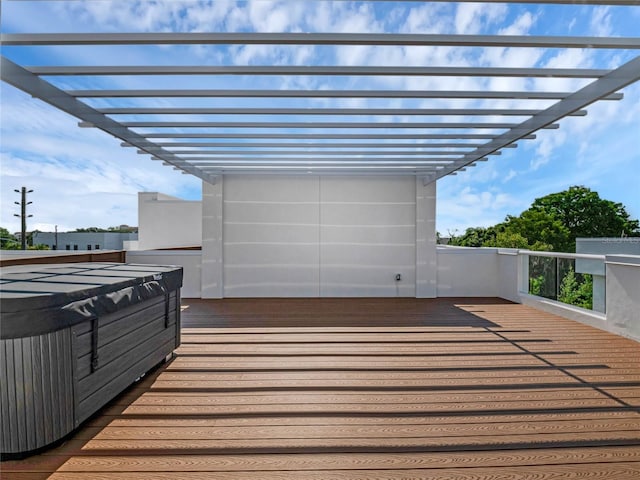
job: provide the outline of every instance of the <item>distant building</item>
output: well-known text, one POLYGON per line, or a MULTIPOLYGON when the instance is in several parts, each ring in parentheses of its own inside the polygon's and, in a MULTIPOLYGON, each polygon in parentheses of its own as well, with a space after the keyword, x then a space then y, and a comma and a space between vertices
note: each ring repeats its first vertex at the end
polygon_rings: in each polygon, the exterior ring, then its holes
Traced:
POLYGON ((37 245, 41 244, 46 245, 51 249, 64 250, 80 250, 84 251, 99 250, 123 250, 123 242, 128 241, 134 241, 138 239, 138 232, 123 233, 119 232, 57 232, 34 232, 33 237, 33 244, 37 245))
POLYGON ((613 237, 609 238, 576 238, 576 253, 591 254, 615 254, 640 255, 640 237, 613 237))

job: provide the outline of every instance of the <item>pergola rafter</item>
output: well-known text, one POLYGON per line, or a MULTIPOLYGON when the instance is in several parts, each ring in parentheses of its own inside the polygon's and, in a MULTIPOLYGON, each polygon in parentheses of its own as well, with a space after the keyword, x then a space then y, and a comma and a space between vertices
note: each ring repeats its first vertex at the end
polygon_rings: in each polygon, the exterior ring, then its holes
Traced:
POLYGON ((580 79, 599 78, 610 72, 606 69, 570 68, 522 68, 500 67, 433 67, 411 66, 297 66, 286 65, 278 66, 196 65, 194 66, 27 66, 27 70, 36 75, 41 76, 151 76, 159 75, 166 76, 218 75, 285 76, 339 76, 350 77, 355 76, 442 77, 508 77, 539 78, 573 78, 580 79))
MULTIPOLYGON (((402 98, 409 99, 413 98, 432 99, 513 99, 536 100, 555 100, 564 98, 573 92, 521 91, 434 91, 426 90, 422 91, 410 90, 267 90, 252 89, 248 90, 204 90, 200 89, 180 90, 65 90, 71 96, 81 98, 385 98, 402 98)), ((620 93, 615 93, 602 98, 601 100, 621 100, 624 96, 620 93)))
POLYGON ((559 36, 476 35, 410 34, 327 33, 192 33, 89 33, 49 34, 2 34, 2 43, 7 46, 80 45, 261 45, 316 45, 339 46, 343 45, 380 46, 445 46, 468 47, 520 47, 571 48, 640 49, 640 39, 633 37, 595 37, 559 36))
MULTIPOLYGON (((541 113, 541 110, 525 109, 434 109, 386 108, 382 109, 370 108, 204 108, 200 107, 160 108, 126 107, 124 108, 101 108, 95 109, 101 113, 111 115, 194 115, 322 115, 343 116, 360 115, 427 116, 529 116, 541 113)), ((574 116, 583 116, 587 114, 586 109, 570 113, 574 116)))
MULTIPOLYGON (((124 146, 136 147, 141 153, 213 183, 218 175, 252 173, 393 174, 422 176, 425 182, 433 181, 516 146, 519 140, 534 139, 536 130, 558 128, 563 117, 587 115, 585 107, 599 100, 621 100, 620 89, 640 79, 640 56, 615 69, 587 68, 500 67, 383 65, 139 65, 38 65, 22 66, 2 57, 2 80, 78 118, 82 127, 98 128, 122 140, 124 146), (325 77, 329 83, 334 77, 465 78, 489 79, 507 78, 531 80, 564 79, 578 86, 574 92, 540 88, 513 90, 364 89, 342 88, 332 84, 323 89, 201 88, 185 88, 192 78, 222 79, 229 78, 325 77), (319 99, 374 99, 397 102, 390 107, 312 105, 300 106, 284 102, 293 99, 297 102, 319 99), (150 84, 148 89, 108 88, 109 76, 143 78, 150 84), (181 89, 154 88, 155 78, 170 76, 181 89), (190 99, 225 99, 225 105, 179 104, 190 99), (418 104, 416 101, 465 101, 461 107, 418 104), (77 77, 83 87, 87 78, 107 88, 74 88, 77 77), (408 117, 431 116, 433 121, 408 121, 408 117), (313 116, 330 117, 330 121, 314 121, 313 116), (148 105, 149 99, 161 101, 161 105, 148 105), (252 99, 270 102, 264 106, 256 104, 252 99), (469 101, 480 102, 480 107, 467 105, 469 101), (510 122, 499 121, 498 117, 510 117, 510 122), (367 117, 356 122, 351 116, 367 117), (146 99, 146 105, 135 105, 146 99)), ((604 49, 632 52, 640 48, 640 38, 630 37, 323 33, 138 33, 2 34, 2 42, 7 50, 42 46, 108 48, 113 45, 146 48, 187 45, 224 46, 264 45, 333 47, 352 46, 473 48, 604 49)), ((638 2, 549 2, 536 3, 564 3, 630 5, 638 2)))

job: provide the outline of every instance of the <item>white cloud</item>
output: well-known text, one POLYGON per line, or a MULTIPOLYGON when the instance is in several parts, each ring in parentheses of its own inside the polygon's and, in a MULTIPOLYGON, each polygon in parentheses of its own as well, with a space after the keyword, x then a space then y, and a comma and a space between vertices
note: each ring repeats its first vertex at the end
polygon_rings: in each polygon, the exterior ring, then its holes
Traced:
MULTIPOLYGON (((91 226, 110 226, 122 224, 137 224, 137 191, 158 191, 179 196, 189 191, 198 196, 201 181, 193 177, 184 175, 150 160, 148 156, 137 155, 134 148, 120 148, 119 141, 99 131, 77 128, 75 119, 25 95, 3 84, 2 89, 2 138, 0 162, 2 205, 12 205, 16 199, 14 189, 24 186, 33 189, 30 228, 44 229, 48 225, 59 225, 59 230, 91 226)), ((18 218, 13 217, 13 209, 3 208, 0 224, 11 231, 19 230, 18 218)))
POLYGON ((518 16, 514 22, 510 25, 499 30, 498 33, 500 35, 524 35, 528 33, 537 20, 537 16, 532 13, 528 11, 518 16))
POLYGON ((452 28, 451 23, 451 17, 447 14, 450 7, 445 4, 439 3, 429 3, 410 9, 407 15, 405 24, 400 29, 406 33, 429 33, 433 34, 440 33, 444 33, 452 28))
POLYGON ((503 221, 507 213, 514 213, 518 214, 526 207, 521 200, 509 194, 494 187, 484 190, 470 186, 466 186, 460 189, 458 177, 448 177, 438 182, 438 189, 439 201, 437 205, 437 229, 443 234, 456 231, 462 234, 465 228, 475 226, 487 227, 503 221))
POLYGON ((532 159, 530 166, 532 171, 537 170, 551 161, 559 148, 564 144, 567 139, 567 135, 564 131, 556 130, 550 130, 546 131, 540 131, 536 142, 537 146, 535 154, 532 159))
POLYGON ((594 9, 591 19, 590 27, 593 35, 598 36, 611 36, 613 32, 611 21, 611 17, 610 12, 611 8, 608 6, 599 6, 594 9))
POLYGON ((291 3, 292 2, 272 1, 265 0, 258 2, 250 2, 247 4, 248 16, 253 27, 256 31, 267 32, 280 32, 287 31, 291 28, 293 24, 297 23, 304 12, 300 5, 296 5, 297 2, 291 3))
MULTIPOLYGON (((593 53, 585 49, 562 49, 541 65, 544 68, 592 68, 593 64, 593 53)), ((534 88, 544 91, 570 91, 575 90, 584 86, 592 81, 592 79, 554 78, 537 78, 533 80, 534 88)))
POLYGON ((515 170, 511 169, 510 169, 502 180, 502 183, 506 183, 508 182, 517 176, 517 172, 515 170))
MULTIPOLYGON (((554 22, 547 7, 459 4, 452 2, 331 2, 268 0, 241 2, 234 0, 157 0, 105 1, 75 2, 4 2, 2 24, 11 31, 161 31, 240 32, 244 31, 458 33, 533 35, 550 30, 562 33, 573 28, 576 35, 604 33, 623 36, 635 31, 639 8, 580 7, 586 14, 566 26, 554 22), (624 15, 633 19, 623 29, 624 15)), ((33 221, 45 218, 69 227, 136 222, 117 219, 135 212, 135 193, 139 190, 156 190, 171 194, 198 190, 200 182, 118 146, 119 142, 98 131, 77 129, 75 120, 3 87, 2 164, 3 202, 13 203, 12 190, 23 183, 36 188, 34 206, 40 209, 33 221)), ((507 164, 502 156, 441 182, 438 228, 492 224, 527 207, 534 193, 546 194, 554 188, 578 182, 601 182, 619 167, 623 172, 611 184, 626 185, 637 171, 638 151, 633 129, 640 117, 640 85, 628 88, 624 102, 603 102, 589 108, 589 117, 562 120, 561 130, 539 132, 540 140, 518 149, 507 164)), ((49 48, 47 60, 54 64, 94 64, 97 50, 104 64, 288 64, 401 65, 526 67, 611 67, 625 60, 622 56, 593 50, 559 49, 546 54, 538 48, 366 47, 256 46, 243 47, 207 46, 49 48)), ((377 77, 274 77, 233 78, 234 86, 245 88, 335 89, 340 88, 405 88, 419 90, 523 90, 529 87, 544 90, 567 90, 586 83, 590 80, 497 78, 377 77)), ((411 100, 401 103, 426 108, 463 107, 494 108, 544 108, 548 103, 517 100, 480 101, 472 100, 411 100)), ((148 88, 148 78, 121 77, 104 79, 63 78, 59 84, 76 88, 148 88)), ((399 100, 333 99, 294 100, 289 106, 324 105, 401 107, 399 100)), ((180 88, 229 88, 228 77, 186 79, 180 88)), ((154 88, 175 88, 175 78, 165 77, 154 80, 154 88)), ((119 100, 119 105, 143 105, 144 100, 119 100)), ((152 106, 176 105, 166 99, 152 106)), ((188 104, 205 106, 205 98, 188 104)), ((223 100, 217 99, 206 106, 220 105, 223 100)))
POLYGON ((465 3, 460 3, 457 8, 455 18, 455 33, 462 34, 478 34, 489 25, 500 22, 505 16, 507 12, 507 5, 499 4, 465 3))

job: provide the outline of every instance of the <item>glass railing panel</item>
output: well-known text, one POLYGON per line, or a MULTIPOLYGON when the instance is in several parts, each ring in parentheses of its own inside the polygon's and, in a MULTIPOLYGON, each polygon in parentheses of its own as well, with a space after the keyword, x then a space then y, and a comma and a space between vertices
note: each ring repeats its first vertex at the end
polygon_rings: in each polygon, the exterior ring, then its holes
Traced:
POLYGON ((528 253, 528 293, 530 294, 586 309, 605 313, 605 270, 603 257, 566 254, 545 253, 537 254, 528 253))

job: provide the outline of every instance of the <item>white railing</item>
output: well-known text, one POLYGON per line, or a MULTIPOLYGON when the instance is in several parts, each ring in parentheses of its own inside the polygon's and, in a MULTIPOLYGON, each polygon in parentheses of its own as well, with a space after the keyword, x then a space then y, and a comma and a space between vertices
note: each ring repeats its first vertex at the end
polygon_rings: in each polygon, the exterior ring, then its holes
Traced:
POLYGON ((518 252, 519 262, 519 293, 540 297, 594 312, 606 313, 606 279, 605 256, 601 255, 521 250, 518 252))
POLYGON ((510 249, 486 248, 458 248, 439 246, 437 251, 438 285, 438 297, 455 297, 494 296, 521 303, 640 341, 640 256, 624 254, 616 255, 600 255, 546 252, 510 249), (567 269, 567 265, 556 266, 556 262, 569 262, 575 272, 591 275, 592 287, 592 308, 588 309, 558 301, 556 285, 562 286, 562 278, 567 269), (531 279, 537 273, 529 264, 534 260, 540 263, 548 260, 556 278, 552 283, 555 299, 532 294, 531 279), (561 274, 558 282, 558 269, 561 274))
MULTIPOLYGON (((546 252, 491 248, 459 248, 439 246, 437 250, 437 297, 499 297, 518 303, 522 303, 625 336, 640 340, 640 256, 628 255, 598 255, 546 252), (532 259, 546 259, 556 262, 564 260, 571 261, 574 272, 592 274, 593 296, 592 310, 559 302, 554 288, 555 299, 533 294, 531 287, 532 259)), ((164 251, 126 251, 126 262, 137 263, 182 265, 184 269, 183 297, 200 298, 202 294, 202 256, 199 250, 177 250, 164 251)), ((552 265, 557 279, 550 284, 558 285, 558 265, 552 265)))

